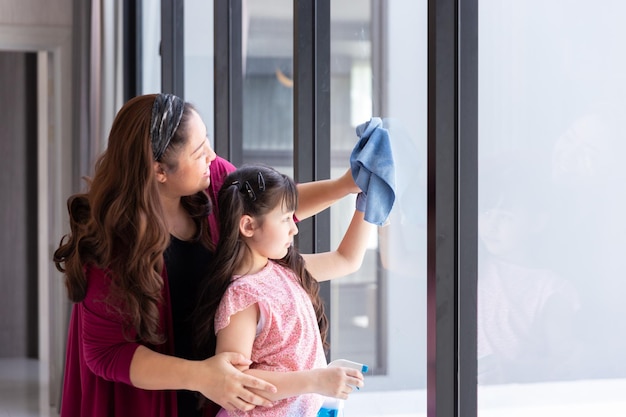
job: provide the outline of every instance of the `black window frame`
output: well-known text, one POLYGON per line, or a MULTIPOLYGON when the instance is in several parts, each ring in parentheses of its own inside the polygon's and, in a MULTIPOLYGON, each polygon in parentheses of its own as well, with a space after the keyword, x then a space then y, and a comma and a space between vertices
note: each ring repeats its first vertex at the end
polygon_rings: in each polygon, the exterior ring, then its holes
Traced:
POLYGON ((477 416, 477 347, 476 343, 477 305, 477 232, 478 74, 478 0, 428 0, 428 194, 427 235, 427 400, 428 416, 477 416))

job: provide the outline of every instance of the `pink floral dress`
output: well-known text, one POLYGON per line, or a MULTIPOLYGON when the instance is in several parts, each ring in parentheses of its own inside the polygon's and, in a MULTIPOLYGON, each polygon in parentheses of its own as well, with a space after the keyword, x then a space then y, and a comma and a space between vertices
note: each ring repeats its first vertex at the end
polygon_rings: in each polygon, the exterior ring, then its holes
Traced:
MULTIPOLYGON (((257 302, 261 313, 251 357, 253 368, 279 372, 308 370, 327 366, 316 317, 310 298, 300 284, 292 271, 269 260, 266 267, 257 274, 233 277, 233 281, 222 300, 217 313, 215 323, 216 332, 228 326, 231 316, 257 302)), ((316 416, 324 400, 320 394, 304 394, 277 401, 272 408, 257 407, 249 412, 228 412, 222 409, 217 416, 316 416)))

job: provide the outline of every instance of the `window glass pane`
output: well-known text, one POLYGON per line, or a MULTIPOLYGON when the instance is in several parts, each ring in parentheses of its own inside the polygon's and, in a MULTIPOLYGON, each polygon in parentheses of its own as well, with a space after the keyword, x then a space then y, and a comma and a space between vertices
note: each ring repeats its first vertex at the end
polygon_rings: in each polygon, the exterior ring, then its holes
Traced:
POLYGON ((214 46, 213 20, 214 8, 213 1, 201 0, 184 0, 184 60, 184 76, 185 100, 192 103, 198 111, 206 125, 212 143, 214 143, 212 132, 214 132, 214 46))
POLYGON ((245 162, 264 162, 293 177, 293 18, 293 0, 259 0, 247 1, 243 0, 242 26, 243 36, 243 71, 244 75, 243 88, 243 146, 245 162))
MULTIPOLYGON (((371 5, 369 0, 354 2, 340 0, 331 3, 331 154, 333 158, 330 168, 335 176, 340 176, 349 166, 350 154, 358 139, 355 133, 355 126, 369 120, 372 115, 372 106, 371 5)), ((331 359, 344 358, 366 364, 372 372, 380 373, 384 366, 383 358, 379 357, 381 337, 381 315, 379 299, 380 285, 377 264, 377 240, 374 235, 363 266, 357 273, 331 282, 331 359)), ((337 247, 354 212, 354 199, 347 199, 336 204, 332 209, 331 222, 331 247, 337 247)))
POLYGON ((161 38, 161 6, 160 1, 144 0, 142 2, 142 68, 142 94, 156 93, 161 91, 161 59, 159 50, 161 38))
MULTIPOLYGON (((346 171, 351 151, 359 140, 354 129, 374 116, 382 118, 390 136, 396 165, 396 201, 390 217, 390 223, 373 236, 363 267, 356 274, 332 282, 331 356, 365 362, 371 370, 366 374, 365 388, 352 394, 345 404, 345 416, 423 416, 426 408, 426 196, 427 14, 426 1, 398 0, 387 2, 372 0, 332 0, 331 5, 331 134, 332 174, 335 178, 346 171)), ((333 205, 331 219, 331 247, 337 247, 354 210, 354 198, 333 205)))
POLYGON ((479 157, 478 396, 480 415, 581 415, 626 416, 626 360, 626 310, 623 260, 626 249, 626 196, 623 191, 626 167, 621 161, 626 143, 623 131, 625 52, 622 46, 626 28, 622 23, 626 4, 620 1, 540 1, 508 2, 485 0, 479 3, 479 157))

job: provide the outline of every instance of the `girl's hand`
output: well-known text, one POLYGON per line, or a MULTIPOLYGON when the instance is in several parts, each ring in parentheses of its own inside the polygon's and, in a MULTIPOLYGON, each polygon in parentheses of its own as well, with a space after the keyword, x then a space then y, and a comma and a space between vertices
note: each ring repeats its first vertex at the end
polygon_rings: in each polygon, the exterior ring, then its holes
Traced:
POLYGON ((354 369, 343 367, 329 367, 317 369, 310 371, 315 373, 314 377, 317 382, 317 393, 329 397, 333 397, 346 400, 355 387, 360 388, 364 386, 364 378, 362 373, 354 369))
POLYGON ((356 184, 353 178, 351 169, 349 168, 342 176, 336 179, 338 184, 341 189, 345 189, 348 193, 353 194, 358 193, 362 191, 356 184))
POLYGON ((231 411, 236 409, 248 412, 258 406, 272 407, 272 402, 263 397, 252 392, 250 388, 271 393, 276 393, 276 387, 269 383, 251 375, 246 374, 238 370, 246 368, 250 365, 250 361, 240 354, 225 352, 200 362, 203 377, 199 392, 227 410, 231 411))

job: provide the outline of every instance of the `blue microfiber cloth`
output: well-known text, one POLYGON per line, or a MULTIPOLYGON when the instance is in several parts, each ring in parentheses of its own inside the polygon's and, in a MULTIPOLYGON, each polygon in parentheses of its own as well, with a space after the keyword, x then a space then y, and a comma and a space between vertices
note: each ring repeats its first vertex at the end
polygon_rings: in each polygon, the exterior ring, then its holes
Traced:
POLYGON ((386 222, 395 201, 395 173, 394 162, 388 130, 384 128, 381 118, 373 117, 370 121, 357 126, 356 133, 360 139, 354 148, 350 157, 351 172, 355 182, 362 191, 366 198, 364 219, 369 222, 381 226, 386 222))

